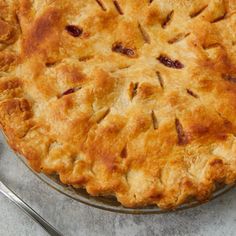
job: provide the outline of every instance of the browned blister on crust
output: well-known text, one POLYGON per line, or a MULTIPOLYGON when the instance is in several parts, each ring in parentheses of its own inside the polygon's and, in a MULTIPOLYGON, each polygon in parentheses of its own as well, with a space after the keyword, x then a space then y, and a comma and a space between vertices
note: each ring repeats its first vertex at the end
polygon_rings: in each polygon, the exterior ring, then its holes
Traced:
POLYGON ((9 143, 14 150, 26 157, 34 169, 48 174, 57 173, 63 183, 79 188, 84 188, 93 196, 104 195, 113 195, 126 207, 156 205, 162 208, 174 208, 193 199, 200 201, 208 200, 219 184, 230 184, 236 181, 236 42, 235 34, 236 22, 236 0, 189 1, 185 0, 154 1, 138 0, 99 0, 77 1, 66 0, 46 1, 15 0, 11 1, 0 0, 0 124, 7 137, 9 143))

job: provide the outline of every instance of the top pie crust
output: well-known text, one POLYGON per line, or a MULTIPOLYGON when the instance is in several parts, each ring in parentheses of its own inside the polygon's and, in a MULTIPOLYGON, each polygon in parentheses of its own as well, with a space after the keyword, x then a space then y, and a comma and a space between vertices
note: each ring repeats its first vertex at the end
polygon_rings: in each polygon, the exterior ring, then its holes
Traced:
POLYGON ((236 179, 236 34, 236 0, 75 0, 0 0, 0 123, 12 148, 26 157, 34 169, 46 173, 57 173, 63 183, 84 188, 92 195, 114 195, 125 207, 134 207, 155 204, 162 208, 173 208, 193 198, 201 201, 209 198, 218 183, 232 184, 236 179))

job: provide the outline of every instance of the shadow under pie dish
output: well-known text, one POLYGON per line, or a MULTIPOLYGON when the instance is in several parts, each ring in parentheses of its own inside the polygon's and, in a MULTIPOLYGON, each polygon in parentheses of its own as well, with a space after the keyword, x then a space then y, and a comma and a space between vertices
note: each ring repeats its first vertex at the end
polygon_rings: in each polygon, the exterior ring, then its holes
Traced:
POLYGON ((229 185, 236 181, 236 143, 235 139, 236 95, 236 0, 191 1, 185 0, 152 1, 142 0, 95 0, 81 1, 61 0, 56 1, 0 0, 0 123, 11 147, 27 159, 31 167, 36 171, 48 174, 58 174, 61 182, 79 188, 84 188, 91 196, 115 196, 123 206, 133 208, 151 205, 155 205, 163 209, 173 209, 185 203, 191 198, 202 201, 210 198, 219 183, 229 185))

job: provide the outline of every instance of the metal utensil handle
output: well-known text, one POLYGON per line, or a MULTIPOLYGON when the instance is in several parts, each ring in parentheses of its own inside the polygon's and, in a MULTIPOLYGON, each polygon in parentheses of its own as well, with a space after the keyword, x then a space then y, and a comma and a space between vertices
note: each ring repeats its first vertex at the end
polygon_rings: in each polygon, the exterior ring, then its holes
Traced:
POLYGON ((51 225, 45 220, 28 205, 22 200, 11 190, 5 185, 0 181, 0 192, 6 196, 8 198, 20 208, 29 216, 35 221, 41 225, 44 229, 46 231, 51 235, 54 236, 64 236, 60 233, 51 225))

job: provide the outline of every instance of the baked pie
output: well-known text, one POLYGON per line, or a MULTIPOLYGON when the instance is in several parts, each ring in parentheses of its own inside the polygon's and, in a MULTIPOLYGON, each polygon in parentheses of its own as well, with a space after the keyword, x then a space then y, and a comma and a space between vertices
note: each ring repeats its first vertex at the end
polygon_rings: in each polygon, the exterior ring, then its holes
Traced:
POLYGON ((208 199, 219 184, 230 184, 236 181, 236 6, 236 0, 75 0, 0 0, 0 123, 12 148, 27 158, 31 166, 37 171, 49 174, 58 174, 63 183, 79 188, 84 188, 93 196, 115 196, 120 203, 126 207, 135 207, 155 204, 162 208, 174 208, 192 199, 200 201, 208 199))

